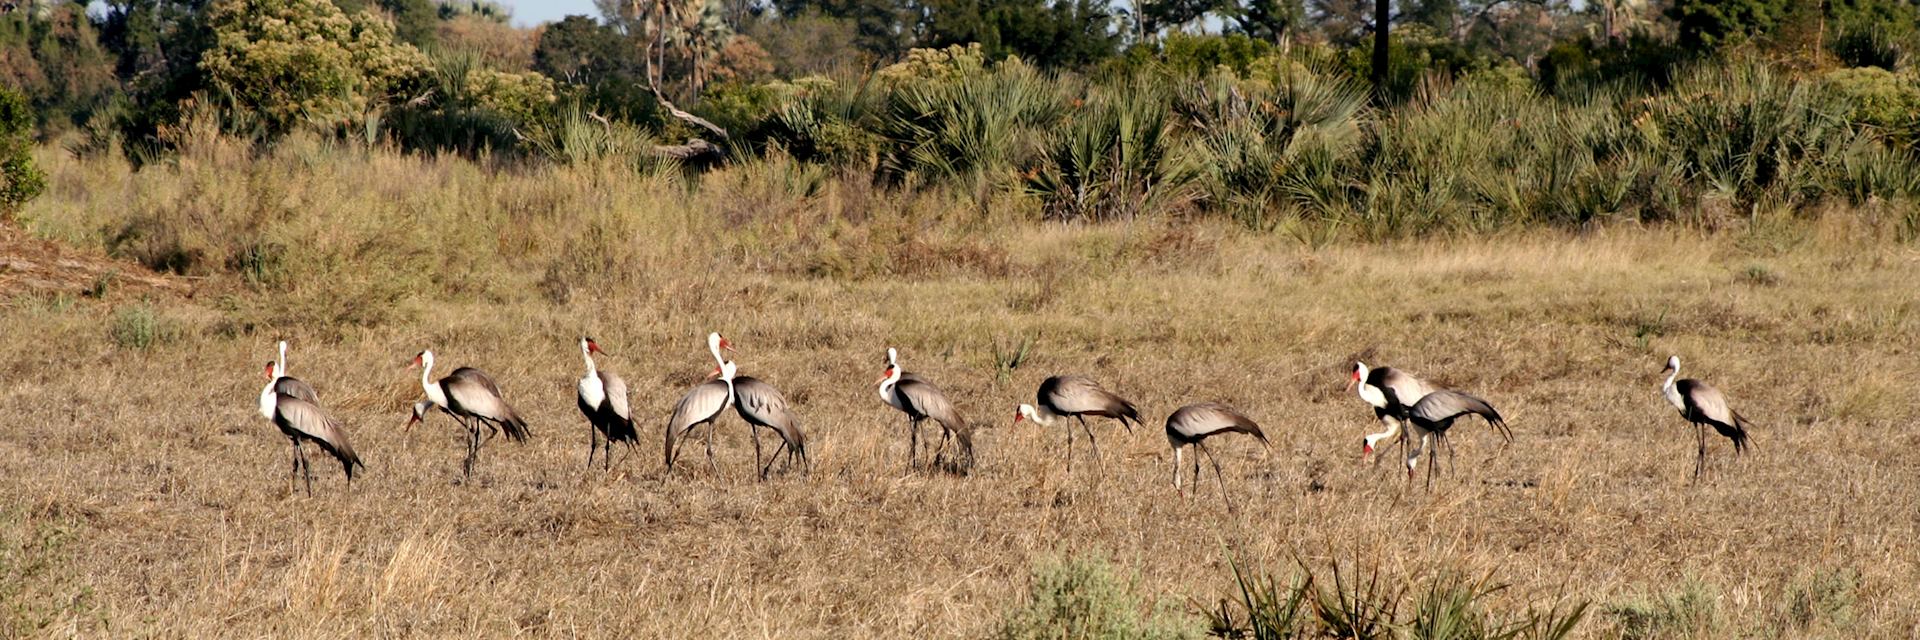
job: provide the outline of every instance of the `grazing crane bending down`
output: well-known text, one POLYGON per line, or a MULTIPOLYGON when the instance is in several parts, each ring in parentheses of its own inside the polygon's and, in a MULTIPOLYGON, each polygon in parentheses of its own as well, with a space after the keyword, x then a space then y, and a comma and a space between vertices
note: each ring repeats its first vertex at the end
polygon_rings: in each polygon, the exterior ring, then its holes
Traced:
POLYGON ((312 386, 305 382, 287 375, 286 355, 288 343, 283 340, 278 342, 278 357, 275 367, 275 374, 274 387, 276 391, 317 405, 319 401, 316 392, 312 386))
POLYGON ((937 462, 949 439, 958 439, 964 461, 960 463, 959 470, 970 469, 975 462, 971 428, 940 389, 928 381, 903 371, 897 363, 897 351, 890 346, 887 350, 888 366, 877 384, 880 397, 889 405, 905 413, 910 420, 910 445, 907 466, 911 471, 917 456, 918 431, 922 420, 931 419, 942 425, 943 433, 941 445, 933 455, 937 462))
POLYGON ((1748 445, 1747 427, 1752 426, 1736 411, 1731 408, 1720 391, 1701 381, 1694 379, 1676 379, 1680 363, 1678 355, 1670 357, 1663 372, 1668 374, 1662 389, 1664 397, 1696 428, 1698 444, 1694 477, 1698 478, 1703 471, 1706 448, 1705 426, 1712 426, 1717 433, 1732 440, 1736 457, 1744 452, 1748 445))
POLYGON ((708 425, 707 454, 711 467, 717 474, 718 470, 712 451, 713 433, 713 422, 718 419, 732 400, 734 393, 734 379, 737 369, 735 363, 723 361, 703 383, 695 386, 677 402, 665 430, 664 459, 667 471, 671 473, 677 456, 677 442, 688 432, 701 425, 708 425))
MULTIPOLYGON (((469 476, 482 444, 480 427, 485 424, 491 431, 504 431, 511 440, 524 441, 531 435, 527 424, 514 408, 505 401, 496 383, 485 372, 469 367, 459 367, 435 383, 430 377, 435 355, 429 350, 422 350, 409 367, 421 367, 421 382, 428 401, 454 417, 469 431, 468 449, 463 464, 463 475, 469 476)), ((416 421, 423 415, 416 410, 416 421)))
POLYGON ((280 375, 281 369, 276 362, 268 361, 265 371, 268 382, 260 394, 259 407, 261 414, 274 424, 290 439, 293 449, 292 475, 305 478, 306 494, 311 495, 311 468, 302 445, 304 441, 312 441, 342 463, 347 480, 350 484, 356 466, 365 468, 349 442, 344 429, 315 403, 280 391, 281 381, 289 379, 280 375))
POLYGON ((637 432, 633 423, 626 383, 619 376, 598 368, 592 357, 594 353, 606 354, 591 337, 581 337, 580 344, 587 372, 577 383, 577 406, 590 423, 590 449, 587 464, 589 468, 595 453, 605 440, 603 469, 610 469, 612 446, 617 442, 625 442, 630 450, 637 441, 637 432))
POLYGON ((1173 469, 1173 482, 1176 490, 1182 493, 1179 472, 1183 457, 1183 448, 1189 446, 1197 449, 1193 467, 1193 480, 1197 490, 1199 471, 1199 452, 1204 452, 1215 470, 1222 489, 1223 502, 1226 502, 1226 487, 1217 460, 1203 442, 1214 435, 1237 432, 1248 434, 1258 439, 1265 448, 1269 446, 1268 440, 1258 425, 1244 414, 1219 403, 1208 402, 1182 406, 1167 418, 1165 426, 1166 437, 1175 454, 1173 469))
POLYGON ((1406 438, 1403 430, 1409 408, 1433 390, 1428 383, 1401 370, 1390 367, 1368 368, 1364 362, 1356 362, 1348 385, 1354 388, 1361 399, 1373 407, 1377 418, 1385 427, 1385 431, 1365 436, 1363 440, 1363 457, 1371 457, 1377 444, 1382 440, 1395 439, 1405 448, 1406 438))
MULTIPOLYGON (((1086 415, 1116 419, 1130 433, 1133 424, 1139 424, 1139 412, 1133 404, 1102 387, 1090 378, 1074 375, 1048 377, 1037 389, 1035 405, 1019 404, 1013 422, 1029 419, 1042 426, 1051 427, 1058 417, 1071 416, 1079 422, 1091 445, 1095 458, 1099 459, 1097 440, 1084 419, 1086 415)), ((1066 429, 1067 441, 1067 464, 1070 469, 1073 433, 1069 425, 1066 429)))
POLYGON ((1406 458, 1409 482, 1423 451, 1432 450, 1435 462, 1429 465, 1426 486, 1430 488, 1442 444, 1452 451, 1447 439, 1447 431, 1456 419, 1469 414, 1481 416, 1509 443, 1512 439, 1511 432, 1501 415, 1489 404, 1483 400, 1465 393, 1443 389, 1429 393, 1407 411, 1409 431, 1416 441, 1406 458))

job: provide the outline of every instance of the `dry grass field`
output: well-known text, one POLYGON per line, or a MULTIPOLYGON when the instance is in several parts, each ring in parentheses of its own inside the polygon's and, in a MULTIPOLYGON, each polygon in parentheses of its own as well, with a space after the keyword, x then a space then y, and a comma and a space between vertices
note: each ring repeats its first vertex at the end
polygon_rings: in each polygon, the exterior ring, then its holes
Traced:
POLYGON ((1920 255, 1846 214, 1818 222, 1601 230, 1579 236, 1535 232, 1324 248, 1199 221, 1067 226, 1006 221, 997 205, 973 214, 836 185, 795 195, 778 166, 708 176, 696 196, 672 178, 586 171, 487 174, 469 163, 293 148, 254 164, 209 150, 147 171, 46 152, 54 189, 23 216, 34 233, 151 264, 175 250, 194 294, 116 292, 109 278, 88 295, 11 291, 0 343, 0 592, 9 635, 166 636, 980 637, 994 634, 1023 606, 1035 571, 1071 558, 1100 558, 1161 622, 1203 634, 1201 610, 1236 595, 1229 560, 1286 579, 1299 563, 1409 582, 1454 571, 1512 585, 1487 597, 1499 609, 1591 602, 1575 637, 1912 637, 1920 633, 1920 435, 1912 431, 1920 255), (697 463, 663 477, 658 438, 674 399, 711 367, 702 336, 726 332, 743 372, 779 385, 804 415, 814 471, 754 481, 745 425, 730 414, 719 427, 720 475, 697 463), (1342 386, 1354 358, 1401 367, 1488 398, 1509 417, 1517 439, 1507 449, 1478 421, 1454 430, 1460 463, 1425 492, 1392 465, 1360 462, 1360 436, 1377 429, 1369 409, 1342 386), (350 485, 323 463, 311 498, 289 487, 287 442, 255 412, 261 366, 279 337, 291 340, 290 372, 315 384, 368 463, 350 485), (420 378, 403 367, 419 349, 492 372, 535 431, 530 443, 490 442, 470 483, 460 480, 461 435, 445 416, 402 430, 420 378), (979 428, 979 467, 967 477, 903 470, 904 421, 874 393, 887 346, 899 347, 905 367, 941 384, 979 428), (1150 428, 1130 434, 1099 423, 1105 467, 1060 459, 1064 435, 1010 420, 1046 375, 1087 373, 1144 407, 1150 428), (1210 472, 1193 498, 1174 494, 1160 421, 1176 406, 1208 399, 1234 404, 1262 423, 1274 445, 1221 441, 1229 511, 1210 472), (584 467, 587 426, 573 405, 581 333, 613 352, 599 363, 629 380, 644 440, 609 473, 584 467), (1692 482, 1692 433, 1657 392, 1666 355, 1722 389, 1755 424, 1753 455, 1734 461, 1724 438, 1711 441, 1709 476, 1692 482))

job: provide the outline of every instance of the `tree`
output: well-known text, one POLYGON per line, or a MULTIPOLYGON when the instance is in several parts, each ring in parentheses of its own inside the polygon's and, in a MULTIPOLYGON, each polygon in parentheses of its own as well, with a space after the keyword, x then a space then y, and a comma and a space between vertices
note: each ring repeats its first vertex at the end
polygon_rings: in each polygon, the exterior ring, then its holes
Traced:
POLYGON ((273 137, 306 122, 338 123, 390 103, 407 84, 422 75, 430 66, 424 55, 412 46, 396 42, 392 24, 370 11, 347 16, 327 0, 230 0, 214 7, 207 19, 215 41, 198 64, 215 96, 234 112, 256 118, 261 132, 273 137))
POLYGON ((1666 13, 1677 23, 1679 43, 1682 47, 1711 50, 1771 31, 1779 25, 1793 7, 1796 0, 1675 0, 1666 13))
POLYGON ((1118 48, 1119 34, 1115 32, 1112 11, 1103 0, 1055 0, 1050 6, 1042 0, 936 0, 930 4, 928 32, 923 44, 934 48, 980 42, 989 59, 1015 55, 1044 67, 1081 67, 1113 55, 1118 48))
POLYGON ((1385 100, 1387 96, 1387 83, 1390 54, 1389 39, 1391 4, 1390 0, 1374 0, 1373 45, 1371 63, 1371 78, 1377 100, 1385 100))
POLYGON ((441 8, 432 0, 333 0, 334 4, 345 14, 352 15, 370 8, 375 8, 388 12, 394 24, 395 34, 400 41, 423 48, 435 44, 441 8))

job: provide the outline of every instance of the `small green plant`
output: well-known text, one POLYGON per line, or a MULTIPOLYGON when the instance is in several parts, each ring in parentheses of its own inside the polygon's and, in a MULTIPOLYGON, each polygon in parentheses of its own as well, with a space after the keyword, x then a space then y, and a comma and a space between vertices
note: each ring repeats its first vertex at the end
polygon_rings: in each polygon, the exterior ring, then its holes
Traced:
POLYGON ((1780 281, 1780 275, 1764 265, 1752 264, 1740 272, 1736 279, 1741 283, 1752 286, 1759 286, 1764 287, 1777 285, 1780 281))
POLYGON ((1034 571, 1027 603, 1009 613, 993 637, 999 640, 1086 639, 1171 639, 1196 637, 1197 633, 1183 617, 1164 611, 1148 612, 1130 586, 1105 560, 1081 556, 1043 564, 1034 571))
POLYGON ((1853 607, 1860 580, 1858 573, 1850 569, 1839 568, 1818 570, 1795 580, 1787 585, 1782 605, 1774 617, 1773 636, 1783 638, 1804 636, 1808 631, 1818 629, 1844 629, 1854 620, 1853 607))
POLYGON ((1284 584, 1272 575, 1249 575, 1237 560, 1229 560, 1240 596, 1236 602, 1245 612, 1244 618, 1238 616, 1225 598, 1215 610, 1208 612, 1210 635, 1226 638, 1247 638, 1251 640, 1278 640, 1307 637, 1312 631, 1314 586, 1310 573, 1301 572, 1284 584))
POLYGON ((1034 341, 1031 336, 1021 336, 1015 344, 1003 344, 997 339, 992 347, 992 356, 994 361, 997 378, 1002 382, 1008 381, 1013 371, 1023 364, 1027 359, 1034 341))
POLYGON ((1651 339, 1664 335, 1666 327, 1665 320, 1666 313, 1664 309, 1658 316, 1650 319, 1643 318, 1637 321, 1632 328, 1632 334, 1636 347, 1643 350, 1649 346, 1651 339))
POLYGON ((143 303, 138 305, 125 307, 116 313, 112 321, 110 334, 115 344, 122 348, 145 350, 170 341, 175 337, 172 330, 150 305, 143 303))
POLYGON ((1279 640, 1317 638, 1440 640, 1566 640, 1584 618, 1588 604, 1575 602, 1570 608, 1558 602, 1544 609, 1531 606, 1520 614, 1490 606, 1488 597, 1507 588, 1488 574, 1476 580, 1446 571, 1421 583, 1383 575, 1378 568, 1346 569, 1336 562, 1325 573, 1331 580, 1321 580, 1313 569, 1300 561, 1292 579, 1283 582, 1270 575, 1256 576, 1244 570, 1237 560, 1230 560, 1239 597, 1221 601, 1217 609, 1207 612, 1212 636, 1253 640, 1279 640), (1364 572, 1365 578, 1357 581, 1348 576, 1364 572))
POLYGON ((1645 596, 1607 607, 1607 613, 1614 621, 1620 640, 1647 640, 1695 636, 1713 629, 1717 615, 1716 604, 1704 585, 1689 579, 1677 591, 1661 595, 1645 596))

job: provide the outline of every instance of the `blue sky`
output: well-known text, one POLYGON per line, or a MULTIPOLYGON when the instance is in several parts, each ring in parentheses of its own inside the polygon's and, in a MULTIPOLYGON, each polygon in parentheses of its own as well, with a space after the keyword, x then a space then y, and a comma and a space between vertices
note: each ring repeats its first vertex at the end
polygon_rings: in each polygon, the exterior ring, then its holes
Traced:
POLYGON ((514 25, 526 27, 546 22, 558 21, 567 15, 579 14, 597 18, 599 14, 592 0, 501 0, 500 4, 506 5, 512 9, 514 25))

